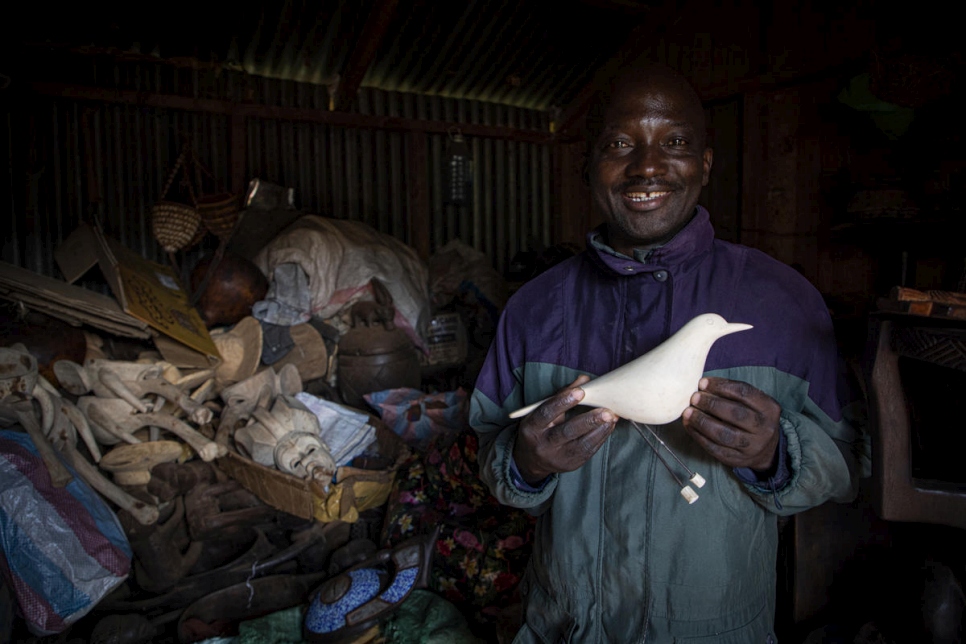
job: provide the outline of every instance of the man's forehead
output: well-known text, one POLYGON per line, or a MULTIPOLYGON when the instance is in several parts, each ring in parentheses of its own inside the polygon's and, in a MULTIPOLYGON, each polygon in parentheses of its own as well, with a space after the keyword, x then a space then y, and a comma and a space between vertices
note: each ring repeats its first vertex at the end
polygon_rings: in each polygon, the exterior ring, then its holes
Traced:
POLYGON ((647 65, 642 67, 627 67, 613 77, 598 91, 588 112, 587 125, 588 142, 592 142, 605 128, 617 126, 620 119, 626 122, 629 117, 639 121, 643 118, 650 117, 666 119, 675 123, 682 123, 703 133, 706 126, 704 108, 692 85, 679 73, 663 65, 647 65))
POLYGON ((604 127, 609 128, 626 121, 659 123, 666 126, 685 128, 703 128, 704 115, 702 106, 683 97, 661 91, 646 91, 619 93, 614 95, 605 113, 604 127))
POLYGON ((703 114, 703 109, 698 98, 678 87, 657 80, 650 82, 627 83, 618 87, 611 95, 607 111, 618 111, 622 112, 631 111, 646 112, 668 116, 677 114, 680 119, 685 120, 696 112, 703 114))

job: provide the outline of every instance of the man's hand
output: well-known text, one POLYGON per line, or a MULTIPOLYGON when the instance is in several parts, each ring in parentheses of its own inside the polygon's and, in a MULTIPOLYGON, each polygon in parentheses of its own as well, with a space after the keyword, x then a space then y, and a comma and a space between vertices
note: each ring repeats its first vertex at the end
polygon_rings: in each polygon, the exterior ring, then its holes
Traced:
POLYGON ((618 417, 607 409, 594 409, 567 420, 565 415, 567 411, 578 405, 585 394, 579 386, 591 380, 586 376, 580 376, 569 386, 561 390, 523 419, 520 423, 513 454, 514 462, 523 478, 534 486, 551 474, 576 470, 592 457, 613 431, 618 417))
POLYGON ((731 467, 747 467, 764 473, 773 467, 779 441, 781 405, 770 396, 746 383, 720 378, 707 377, 700 380, 699 389, 691 398, 691 407, 687 408, 682 415, 685 429, 707 451, 719 461, 731 467))

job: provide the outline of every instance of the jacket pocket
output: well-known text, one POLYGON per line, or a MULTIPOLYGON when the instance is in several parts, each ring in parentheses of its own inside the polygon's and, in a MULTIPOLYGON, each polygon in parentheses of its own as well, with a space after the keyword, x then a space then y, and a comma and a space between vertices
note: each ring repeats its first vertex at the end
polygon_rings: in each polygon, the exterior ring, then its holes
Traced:
POLYGON ((528 574, 525 578, 525 583, 528 588, 524 590, 526 597, 526 606, 523 626, 513 641, 514 644, 521 644, 529 642, 540 642, 544 644, 551 644, 570 643, 577 628, 576 620, 565 610, 556 603, 540 585, 533 580, 532 575, 528 574))
POLYGON ((777 639, 772 630, 771 621, 768 612, 764 606, 749 622, 737 627, 729 627, 725 622, 718 622, 717 626, 709 623, 701 629, 705 632, 700 634, 693 631, 686 636, 675 636, 673 640, 676 644, 777 644, 777 639))
POLYGON ((680 644, 777 644, 777 639, 774 634, 769 632, 765 634, 756 633, 755 629, 743 629, 735 631, 714 635, 691 638, 675 638, 674 643, 680 644))

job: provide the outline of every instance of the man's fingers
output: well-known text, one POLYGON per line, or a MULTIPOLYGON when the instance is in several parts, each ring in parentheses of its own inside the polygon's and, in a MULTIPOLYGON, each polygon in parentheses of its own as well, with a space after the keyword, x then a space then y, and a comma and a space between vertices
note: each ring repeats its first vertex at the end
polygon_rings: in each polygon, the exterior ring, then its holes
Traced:
POLYGON ((547 433, 547 438, 554 443, 570 442, 576 440, 581 440, 591 435, 602 428, 612 427, 616 422, 616 416, 607 409, 595 409, 574 417, 549 429, 547 433))
POLYGON ((734 467, 751 467, 761 470, 767 469, 773 458, 778 441, 777 414, 774 422, 770 422, 765 416, 752 409, 746 407, 743 412, 735 412, 735 406, 741 407, 738 403, 701 392, 704 402, 696 401, 704 408, 713 410, 709 412, 695 406, 689 407, 684 413, 684 426, 687 432, 709 453, 724 464, 734 467), (736 414, 756 419, 754 423, 741 426, 732 420, 722 417, 736 414))
POLYGON ((534 410, 525 420, 529 426, 536 428, 549 428, 563 421, 563 417, 566 412, 578 405, 583 398, 584 394, 583 390, 579 388, 573 388, 555 395, 534 410))
POLYGON ((694 440, 700 444, 708 453, 721 462, 730 466, 741 466, 743 463, 743 455, 740 451, 711 439, 707 436, 695 424, 690 424, 685 427, 694 440))
POLYGON ((577 378, 566 388, 560 391, 534 410, 527 418, 529 428, 536 430, 549 428, 562 422, 564 414, 578 404, 583 399, 584 393, 580 386, 590 380, 588 376, 582 375, 577 378))
POLYGON ((603 444, 609 437, 615 429, 617 418, 608 412, 608 415, 601 415, 591 430, 576 440, 580 445, 582 449, 588 456, 592 456, 603 444))
POLYGON ((721 422, 713 416, 698 409, 693 409, 687 420, 686 426, 692 430, 692 436, 704 444, 708 442, 720 447, 738 451, 746 449, 752 444, 751 437, 745 432, 737 430, 721 422))
POLYGON ((760 390, 745 382, 715 377, 703 377, 699 382, 698 388, 700 392, 705 392, 723 398, 739 402, 761 412, 765 411, 774 402, 772 398, 760 390))
POLYGON ((766 421, 763 412, 742 402, 712 394, 706 391, 693 394, 691 400, 691 406, 709 415, 741 429, 753 430, 761 425, 766 421))
POLYGON ((588 375, 582 374, 573 381, 569 387, 578 387, 585 383, 590 381, 592 379, 588 375))
POLYGON ((572 421, 560 426, 560 436, 572 436, 569 440, 557 443, 555 448, 560 455, 560 466, 563 471, 572 471, 587 462, 600 448, 614 430, 616 423, 616 417, 611 414, 603 415, 590 412, 577 418, 581 421, 576 424, 572 421), (570 426, 574 426, 573 431, 568 431, 570 426), (601 417, 612 419, 602 421, 601 417), (588 417, 585 422, 583 417, 588 417))

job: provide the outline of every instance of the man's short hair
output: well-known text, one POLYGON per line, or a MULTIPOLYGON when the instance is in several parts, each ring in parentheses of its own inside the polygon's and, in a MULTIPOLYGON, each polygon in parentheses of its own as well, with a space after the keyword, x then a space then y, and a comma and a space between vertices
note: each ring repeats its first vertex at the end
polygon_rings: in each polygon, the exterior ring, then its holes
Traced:
POLYGON ((603 80, 594 94, 587 113, 585 128, 588 146, 592 145, 604 127, 605 114, 614 94, 629 85, 642 85, 659 81, 671 86, 680 91, 699 108, 702 132, 707 128, 704 122, 704 113, 701 100, 697 92, 688 80, 676 70, 661 64, 648 64, 625 67, 603 80))

